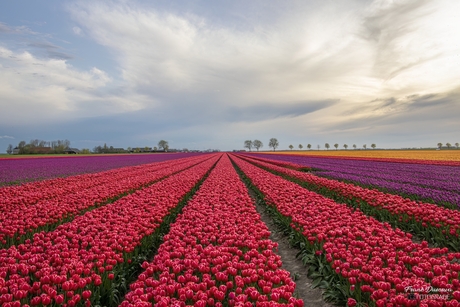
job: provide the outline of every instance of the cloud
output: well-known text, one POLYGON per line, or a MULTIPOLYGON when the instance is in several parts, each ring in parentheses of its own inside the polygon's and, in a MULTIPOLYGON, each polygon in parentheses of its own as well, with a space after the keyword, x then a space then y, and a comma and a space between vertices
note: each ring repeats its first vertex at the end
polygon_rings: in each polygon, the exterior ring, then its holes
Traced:
POLYGON ((58 51, 63 49, 62 48, 46 41, 42 41, 40 42, 32 42, 28 43, 28 46, 34 48, 45 51, 45 57, 53 59, 65 60, 69 60, 74 59, 74 56, 70 54, 64 52, 58 51))
POLYGON ((230 121, 247 121, 251 122, 264 121, 269 121, 276 118, 283 118, 281 117, 293 118, 305 115, 326 108, 331 107, 338 102, 330 100, 328 101, 313 102, 309 101, 295 103, 277 104, 261 104, 244 107, 229 107, 225 112, 225 117, 230 121))
POLYGON ((81 28, 80 28, 76 26, 75 25, 72 29, 74 33, 75 34, 79 36, 83 35, 81 28))
POLYGON ((87 71, 77 69, 62 59, 40 59, 28 52, 18 53, 0 46, 0 64, 2 71, 0 78, 2 85, 0 92, 0 105, 2 109, 0 120, 4 125, 30 125, 52 121, 58 123, 73 118, 80 118, 88 116, 96 116, 100 114, 113 114, 126 111, 139 109, 139 105, 145 98, 135 94, 129 96, 135 98, 135 102, 129 101, 112 93, 111 86, 112 78, 103 71, 95 67, 87 71))
POLYGON ((460 108, 460 87, 450 92, 445 93, 415 94, 403 97, 392 97, 384 99, 377 99, 346 111, 332 123, 327 126, 327 131, 334 133, 345 135, 354 132, 364 135, 373 135, 382 139, 390 137, 394 140, 417 139, 423 140, 423 136, 429 136, 438 134, 446 138, 451 138, 456 135, 459 127, 457 123, 457 115, 460 108))
MULTIPOLYGON (((53 121, 85 125, 104 132, 107 138, 112 130, 128 139, 138 134, 140 140, 167 136, 192 143, 210 144, 225 135, 233 141, 250 133, 259 138, 276 136, 280 139, 300 138, 307 134, 311 139, 332 136, 364 138, 373 133, 385 137, 383 132, 400 133, 408 138, 417 133, 417 117, 430 122, 436 134, 449 133, 456 122, 452 116, 458 107, 454 98, 460 85, 460 70, 452 68, 459 65, 460 38, 457 34, 460 22, 451 12, 460 11, 460 2, 452 0, 429 0, 375 1, 345 0, 338 3, 311 1, 291 2, 287 5, 260 1, 250 4, 239 0, 223 4, 219 2, 208 3, 185 1, 181 3, 132 1, 99 2, 82 0, 68 3, 64 12, 70 14, 68 32, 79 43, 97 44, 98 48, 89 48, 83 53, 71 45, 63 47, 46 39, 46 34, 31 37, 18 49, 5 42, 0 49, 1 76, 0 103, 2 110, 0 120, 16 127, 30 123, 46 125, 53 121), (100 68, 100 48, 112 60, 110 70, 100 68), (124 125, 129 133, 120 133, 118 125, 124 125), (84 54, 86 68, 78 67, 84 54), (86 65, 94 57, 94 65, 86 65)), ((0 23, 0 32, 28 31, 0 23)), ((97 139, 105 139, 101 131, 97 139)))
POLYGON ((13 27, 9 26, 4 23, 0 22, 0 33, 11 34, 37 34, 29 28, 25 26, 17 26, 13 27))
POLYGON ((0 139, 14 139, 14 137, 6 135, 1 136, 0 134, 0 139))

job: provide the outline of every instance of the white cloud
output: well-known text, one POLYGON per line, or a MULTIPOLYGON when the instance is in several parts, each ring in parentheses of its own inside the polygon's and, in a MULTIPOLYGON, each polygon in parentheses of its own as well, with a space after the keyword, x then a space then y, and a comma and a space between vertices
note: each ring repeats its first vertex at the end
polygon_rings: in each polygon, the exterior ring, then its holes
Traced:
POLYGON ((81 29, 82 28, 80 28, 76 26, 75 25, 72 29, 74 33, 75 34, 79 36, 81 36, 83 33, 81 29))
POLYGON ((0 139, 14 139, 14 137, 12 136, 5 135, 1 136, 0 134, 0 139))
MULTIPOLYGON (((421 101, 410 97, 435 94, 441 97, 455 96, 460 83, 460 35, 460 21, 454 13, 460 11, 460 2, 453 0, 406 0, 400 1, 378 0, 372 1, 346 0, 338 2, 301 1, 284 5, 263 1, 262 8, 239 1, 202 7, 196 3, 184 2, 184 8, 165 3, 77 1, 67 7, 74 24, 72 30, 74 34, 105 47, 114 58, 118 75, 110 75, 99 68, 82 70, 70 65, 70 59, 41 60, 33 51, 21 52, 4 47, 0 49, 1 74, 0 103, 7 111, 0 120, 15 121, 48 121, 53 118, 86 117, 143 110, 134 114, 150 115, 161 131, 175 136, 195 131, 211 134, 247 134, 248 129, 273 134, 278 130, 287 137, 307 132, 315 135, 340 134, 342 128, 356 136, 384 131, 388 127, 379 123, 391 116, 391 123, 401 131, 409 112, 414 112, 421 101), (372 119, 376 123, 362 128, 363 119, 372 119)), ((430 111, 440 116, 450 109, 443 105, 432 105, 430 111)), ((12 27, 0 23, 0 31, 12 31, 12 27)), ((447 129, 439 125, 434 128, 441 134, 447 129)), ((454 100, 446 98, 455 110, 454 100)), ((425 108, 419 115, 428 115, 425 108)))
POLYGON ((15 52, 0 46, 0 65, 2 72, 0 76, 0 81, 2 85, 0 89, 0 105, 2 109, 0 120, 5 124, 20 124, 47 123, 51 121, 60 122, 70 119, 136 110, 140 108, 139 103, 143 97, 137 97, 137 102, 132 102, 121 97, 105 92, 110 87, 112 80, 105 72, 95 67, 88 71, 81 71, 69 64, 65 60, 49 59, 41 59, 28 52, 15 52))

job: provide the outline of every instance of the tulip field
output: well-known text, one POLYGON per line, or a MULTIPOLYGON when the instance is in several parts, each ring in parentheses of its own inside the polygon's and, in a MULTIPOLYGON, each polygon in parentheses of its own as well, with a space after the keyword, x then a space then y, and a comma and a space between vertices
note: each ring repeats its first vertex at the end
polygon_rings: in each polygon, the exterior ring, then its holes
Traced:
POLYGON ((130 166, 181 158, 196 155, 192 153, 171 153, 173 154, 150 155, 140 154, 118 155, 79 156, 64 157, 62 156, 55 157, 39 156, 35 158, 26 158, 19 156, 0 158, 2 169, 0 176, 0 187, 3 186, 46 179, 75 175, 85 173, 90 173, 103 171, 126 166, 130 166))
POLYGON ((84 157, 55 158, 61 169, 42 175, 41 157, 27 172, 22 163, 33 165, 34 159, 0 160, 1 177, 4 183, 0 189, 0 307, 36 306, 124 306, 317 306, 317 301, 305 301, 302 295, 308 289, 296 284, 296 274, 309 276, 312 286, 322 289, 322 300, 340 306, 460 306, 460 205, 459 166, 440 163, 407 163, 403 161, 386 161, 265 154, 241 154, 214 153, 189 155, 128 155, 116 157, 96 157, 97 161, 84 157), (260 210, 264 210, 295 248, 299 259, 305 266, 295 274, 287 270, 279 253, 279 244, 270 237, 271 231, 261 218, 260 210), (22 173, 13 177, 15 167, 22 173), (72 171, 71 161, 78 161, 72 171))
MULTIPOLYGON (((349 159, 301 155, 286 155, 265 154, 258 156, 306 166, 317 169, 315 175, 356 183, 369 188, 377 188, 386 192, 394 192, 415 200, 428 201, 456 208, 460 207, 460 162, 456 161, 422 160, 413 160, 408 163, 404 160, 398 159, 370 158, 365 160, 353 158, 349 159), (453 163, 458 165, 450 165, 453 163)), ((460 150, 457 155, 460 157, 460 150)))

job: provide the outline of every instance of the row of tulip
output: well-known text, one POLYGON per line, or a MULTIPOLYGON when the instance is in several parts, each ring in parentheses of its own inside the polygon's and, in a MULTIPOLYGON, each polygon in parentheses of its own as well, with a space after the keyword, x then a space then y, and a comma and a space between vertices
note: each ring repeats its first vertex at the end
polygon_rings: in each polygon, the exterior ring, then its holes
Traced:
POLYGON ((130 289, 120 307, 141 306, 267 306, 303 306, 303 301, 292 296, 296 286, 288 272, 281 269, 281 258, 273 251, 277 249, 277 244, 269 240, 270 233, 258 214, 245 186, 234 169, 226 154, 219 162, 173 224, 152 262, 143 263, 144 270, 135 282, 130 285, 130 289))
POLYGON ((429 165, 460 166, 460 155, 458 151, 422 151, 424 150, 417 151, 409 150, 405 151, 403 150, 391 151, 382 150, 378 151, 340 151, 298 152, 277 152, 276 155, 291 155, 307 157, 353 160, 379 162, 401 163, 429 165))
MULTIPOLYGON (((405 163, 380 162, 361 160, 352 160, 339 158, 335 159, 331 158, 290 155, 263 155, 274 160, 303 165, 307 165, 321 170, 321 172, 316 172, 317 175, 325 176, 329 178, 351 181, 367 187, 378 188, 389 192, 407 195, 415 200, 419 200, 430 201, 439 204, 445 204, 457 208, 460 204, 460 187, 459 166, 426 165, 405 163)), ((252 155, 258 158, 262 155, 252 155)))
MULTIPOLYGON (((153 164, 108 171, 101 175, 94 175, 90 174, 78 176, 78 178, 67 178, 62 180, 68 183, 75 183, 66 189, 70 193, 65 195, 57 195, 52 198, 41 200, 32 205, 18 204, 7 206, 8 210, 2 207, 0 219, 0 247, 8 247, 12 245, 21 243, 26 239, 31 238, 35 232, 44 230, 48 231, 79 214, 133 191, 191 166, 209 158, 208 156, 202 156, 198 158, 169 161, 160 165, 153 164), (87 182, 92 184, 79 184, 82 182, 87 182)), ((21 197, 9 197, 17 201, 21 197)), ((51 190, 56 191, 56 186, 52 186, 51 190)), ((40 196, 34 194, 31 198, 40 196)))
POLYGON ((425 185, 415 185, 411 183, 407 183, 384 179, 383 176, 377 175, 374 177, 371 175, 360 175, 359 172, 351 174, 349 173, 337 171, 327 171, 325 172, 315 172, 316 175, 347 182, 351 182, 367 188, 376 188, 384 192, 394 193, 419 201, 430 202, 446 208, 460 209, 460 185, 458 179, 456 180, 440 182, 435 179, 427 180, 417 180, 420 181, 431 182, 439 188, 435 188, 425 185))
MULTIPOLYGON (((363 214, 359 209, 353 209, 305 189, 296 184, 275 175, 237 157, 233 158, 238 166, 265 197, 266 202, 284 216, 289 218, 289 222, 295 232, 302 235, 303 251, 312 259, 322 261, 324 265, 331 267, 330 274, 336 275, 334 286, 340 289, 347 299, 349 306, 367 304, 375 306, 460 306, 460 281, 459 277, 460 267, 460 253, 450 253, 447 248, 430 248, 426 241, 415 243, 411 240, 411 234, 392 228, 389 224, 380 222, 363 214), (433 289, 443 292, 433 296, 433 289)), ((330 276, 320 276, 326 279, 330 276)))
POLYGON ((301 184, 305 183, 308 188, 320 193, 337 201, 346 203, 361 210, 367 214, 388 222, 405 230, 415 232, 416 235, 425 239, 439 246, 446 246, 456 251, 460 250, 460 211, 441 207, 434 204, 418 202, 396 195, 386 193, 373 189, 367 189, 351 184, 324 178, 290 169, 279 167, 275 165, 257 160, 250 159, 251 162, 270 170, 289 177, 299 180, 301 184))
POLYGON ((0 188, 0 212, 5 212, 10 210, 19 206, 31 206, 39 201, 59 197, 65 195, 78 193, 85 189, 102 184, 111 180, 116 181, 126 178, 131 178, 145 171, 154 171, 174 162, 179 164, 192 159, 198 159, 201 157, 179 159, 174 161, 170 160, 136 166, 123 167, 111 170, 103 171, 96 173, 91 173, 59 178, 44 180, 21 185, 9 186, 0 188))
POLYGON ((268 162, 275 165, 292 169, 299 170, 305 170, 303 171, 311 170, 311 168, 307 166, 294 163, 288 161, 278 160, 269 159, 261 157, 257 155, 251 155, 250 157, 253 159, 259 160, 263 162, 268 162))
POLYGON ((198 155, 195 153, 163 153, 159 154, 130 154, 79 156, 56 156, 52 157, 48 156, 26 157, 10 156, 14 158, 0 158, 0 163, 2 171, 0 174, 0 186, 25 183, 34 181, 66 176, 74 176, 79 174, 100 172, 118 168, 160 162, 174 159, 185 158, 198 155))
POLYGON ((53 231, 36 233, 32 240, 28 240, 23 244, 0 250, 0 306, 7 307, 27 304, 33 306, 62 305, 71 307, 77 305, 81 306, 98 305, 113 306, 123 287, 123 284, 136 269, 141 259, 145 259, 145 252, 152 250, 152 244, 158 241, 161 235, 160 231, 166 219, 173 213, 186 195, 195 189, 200 181, 219 159, 219 155, 212 155, 210 159, 100 208, 95 209, 75 218, 72 222, 61 225, 53 231))

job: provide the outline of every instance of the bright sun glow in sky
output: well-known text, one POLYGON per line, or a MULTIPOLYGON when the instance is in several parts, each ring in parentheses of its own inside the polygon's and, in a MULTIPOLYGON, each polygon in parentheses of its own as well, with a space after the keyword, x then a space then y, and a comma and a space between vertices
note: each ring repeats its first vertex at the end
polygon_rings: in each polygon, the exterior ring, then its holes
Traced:
POLYGON ((16 145, 20 141, 69 139, 73 147, 89 148, 106 143, 115 147, 153 147, 162 139, 168 140, 171 148, 207 149, 214 148, 223 150, 242 149, 244 140, 260 139, 268 150, 268 140, 274 136, 280 141, 280 149, 311 143, 314 149, 317 144, 365 144, 388 148, 436 146, 438 142, 460 143, 460 4, 459 0, 354 0, 332 1, 311 0, 293 1, 165 1, 0 1, 0 153, 10 144, 16 145))

